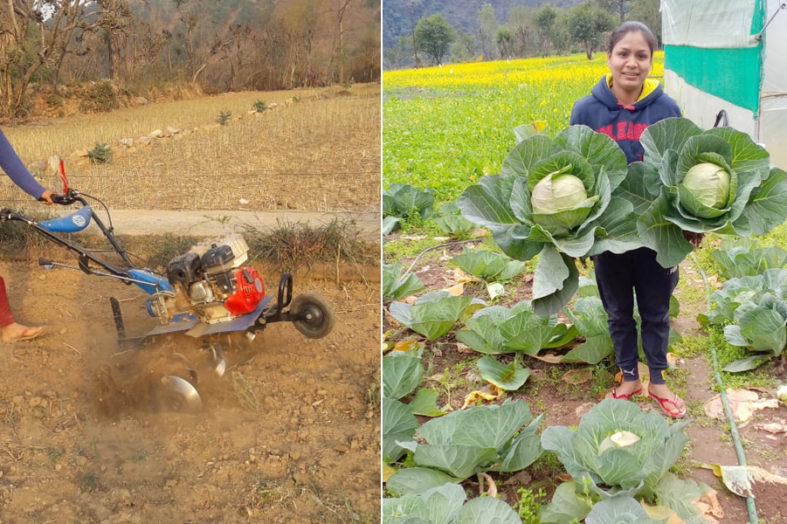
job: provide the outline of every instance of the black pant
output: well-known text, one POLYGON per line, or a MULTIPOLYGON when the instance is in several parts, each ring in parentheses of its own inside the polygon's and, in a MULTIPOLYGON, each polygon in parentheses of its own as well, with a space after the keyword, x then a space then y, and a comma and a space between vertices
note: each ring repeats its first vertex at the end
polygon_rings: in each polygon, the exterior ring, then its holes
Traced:
POLYGON ((679 280, 678 267, 666 269, 658 264, 655 251, 647 248, 642 248, 622 254, 604 253, 593 258, 596 278, 602 302, 608 315, 608 324, 618 363, 625 381, 638 380, 638 340, 633 312, 635 291, 641 322, 642 344, 650 371, 650 381, 655 384, 665 383, 662 371, 668 367, 667 354, 670 324, 669 315, 670 297, 679 280))

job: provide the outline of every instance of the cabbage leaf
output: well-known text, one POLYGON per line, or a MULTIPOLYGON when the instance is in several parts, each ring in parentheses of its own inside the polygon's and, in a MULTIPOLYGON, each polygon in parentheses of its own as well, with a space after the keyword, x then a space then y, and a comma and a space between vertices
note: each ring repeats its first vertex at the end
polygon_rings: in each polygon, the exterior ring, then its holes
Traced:
POLYGON ((613 140, 584 126, 570 126, 562 131, 553 139, 543 135, 530 136, 516 145, 507 156, 498 175, 484 176, 480 182, 467 188, 458 202, 463 214, 469 220, 490 230, 496 243, 506 255, 518 260, 528 260, 541 253, 534 278, 533 308, 538 315, 547 316, 557 313, 570 299, 577 290, 578 272, 572 259, 599 253, 606 250, 621 253, 642 245, 637 236, 635 221, 630 218, 635 206, 623 197, 613 197, 612 193, 623 181, 627 174, 626 157, 613 140), (533 212, 532 191, 545 177, 553 177, 557 174, 569 173, 582 181, 587 196, 569 210, 562 210, 552 216, 533 212))

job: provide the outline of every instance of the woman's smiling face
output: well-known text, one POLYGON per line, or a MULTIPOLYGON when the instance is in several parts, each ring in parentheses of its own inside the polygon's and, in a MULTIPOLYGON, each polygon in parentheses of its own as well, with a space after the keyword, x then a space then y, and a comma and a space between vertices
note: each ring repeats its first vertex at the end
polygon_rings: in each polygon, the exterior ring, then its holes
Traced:
POLYGON ((631 31, 626 34, 616 43, 608 57, 607 62, 611 72, 613 81, 613 91, 620 90, 628 93, 635 92, 639 93, 652 67, 652 54, 647 41, 641 31, 631 31))

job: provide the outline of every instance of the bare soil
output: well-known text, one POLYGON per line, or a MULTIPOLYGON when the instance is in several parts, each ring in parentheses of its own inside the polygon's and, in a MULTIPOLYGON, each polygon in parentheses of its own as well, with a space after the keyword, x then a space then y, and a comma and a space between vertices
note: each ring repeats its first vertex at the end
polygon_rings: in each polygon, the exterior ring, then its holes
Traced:
MULTIPOLYGON (((736 524, 749 521, 745 499, 729 491, 707 466, 714 463, 729 466, 739 465, 726 420, 715 420, 705 416, 702 405, 715 394, 715 381, 705 356, 677 360, 675 377, 667 378, 687 402, 691 421, 686 430, 691 442, 678 463, 677 474, 705 483, 715 490, 724 516, 716 516, 717 522, 736 524)), ((615 367, 605 363, 591 367, 590 380, 575 385, 564 379, 567 372, 588 368, 588 365, 550 364, 527 357, 524 363, 532 372, 520 392, 506 394, 503 398, 524 398, 535 415, 545 414, 541 429, 551 425, 577 425, 581 417, 612 387, 615 367)), ((488 390, 488 384, 482 379, 475 363, 480 354, 458 343, 452 333, 432 343, 401 326, 386 311, 383 321, 383 331, 389 333, 387 340, 418 339, 425 344, 424 361, 426 382, 424 386, 441 392, 436 405, 461 409, 466 395, 474 390, 488 390)), ((782 403, 779 408, 758 411, 753 420, 740 427, 747 464, 761 467, 774 474, 787 476, 787 455, 784 451, 784 434, 773 435, 758 428, 770 422, 785 423, 787 408, 782 403)), ((569 478, 558 462, 543 457, 532 466, 513 475, 495 475, 501 499, 512 505, 519 501, 518 489, 524 487, 536 492, 542 488, 547 496, 539 502, 548 503, 557 485, 569 478)), ((458 283, 448 260, 462 251, 462 246, 451 246, 429 252, 416 262, 413 271, 423 282, 428 290, 445 289, 458 283)), ((787 522, 787 512, 784 508, 784 486, 779 484, 757 483, 753 488, 759 521, 767 523, 787 522)), ((682 296, 680 286, 677 292, 682 312, 673 322, 673 328, 683 335, 697 334, 701 328, 696 320, 697 313, 706 309, 703 304, 693 303, 688 296, 682 296)), ((532 283, 531 275, 520 275, 511 283, 505 284, 506 294, 498 303, 510 307, 521 300, 530 298, 532 283)), ((488 301, 485 285, 471 282, 465 285, 463 293, 488 301)), ((681 270, 682 286, 695 286, 693 269, 688 263, 681 270)), ((659 409, 655 402, 647 398, 634 397, 642 410, 659 409)), ((479 488, 474 478, 465 482, 465 488, 477 492, 479 488)), ((509 363, 513 358, 510 354, 496 357, 502 362, 509 363)), ((399 260, 406 269, 414 261, 405 257, 399 260)), ((775 396, 775 391, 763 391, 761 396, 775 396)))
MULTIPOLYGON (((338 317, 333 331, 321 340, 306 339, 289 323, 272 324, 252 342, 243 337, 222 339, 228 370, 221 379, 213 375, 199 342, 179 334, 158 337, 132 352, 142 372, 136 376, 112 374, 119 346, 107 297, 119 298, 130 335, 144 334, 156 324, 144 311, 144 292, 115 281, 67 270, 48 272, 29 262, 0 262, 16 318, 27 325, 47 325, 47 333, 38 340, 0 346, 4 363, 0 368, 0 522, 4 524, 33 522, 94 523, 204 522, 369 522, 379 521, 379 269, 375 265, 342 273, 341 279, 295 276, 295 294, 313 290, 326 296, 338 317), (182 362, 184 356, 198 372, 198 385, 204 406, 200 414, 154 411, 148 386, 182 362)), ((263 272, 269 287, 275 287, 279 275, 263 272)))

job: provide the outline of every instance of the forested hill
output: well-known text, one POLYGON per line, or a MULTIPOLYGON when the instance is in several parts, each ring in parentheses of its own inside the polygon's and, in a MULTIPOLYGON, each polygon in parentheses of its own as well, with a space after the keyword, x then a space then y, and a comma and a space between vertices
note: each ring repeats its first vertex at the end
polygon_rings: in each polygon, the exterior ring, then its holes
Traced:
MULTIPOLYGON (((273 2, 269 0, 223 0, 219 2, 199 2, 200 17, 211 26, 218 27, 227 27, 234 24, 254 22, 262 14, 270 15, 273 10, 273 2)), ((177 2, 164 0, 129 0, 128 5, 136 17, 159 29, 172 32, 181 21, 177 2)), ((189 8, 188 2, 181 2, 183 12, 189 8)), ((190 2, 194 4, 198 2, 190 2)))
POLYGON ((400 36, 410 34, 420 18, 440 12, 448 22, 455 28, 464 32, 474 34, 478 31, 479 26, 478 15, 484 4, 491 4, 494 10, 497 22, 501 25, 505 23, 512 7, 523 7, 538 8, 547 3, 558 8, 569 8, 581 4, 584 0, 384 0, 383 5, 383 47, 388 48, 394 46, 400 36))

